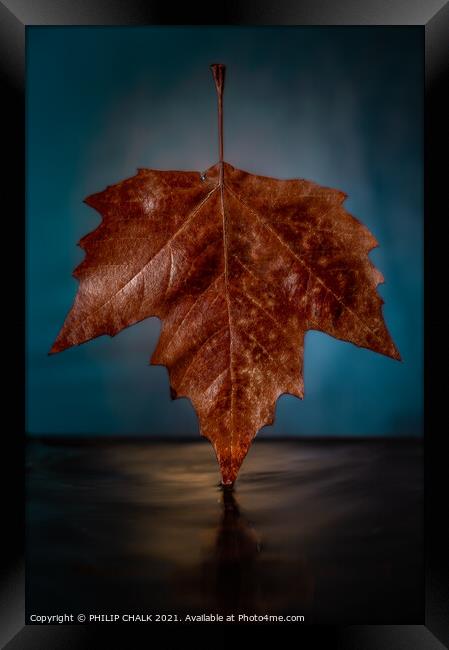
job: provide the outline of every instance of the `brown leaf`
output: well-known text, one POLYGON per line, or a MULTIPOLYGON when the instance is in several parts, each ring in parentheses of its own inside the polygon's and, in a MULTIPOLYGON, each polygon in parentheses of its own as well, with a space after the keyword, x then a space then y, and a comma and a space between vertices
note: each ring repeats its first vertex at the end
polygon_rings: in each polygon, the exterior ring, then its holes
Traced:
POLYGON ((233 483, 257 430, 273 421, 276 399, 285 392, 303 398, 303 355, 305 331, 315 329, 399 360, 399 356, 382 317, 382 300, 375 288, 384 280, 367 256, 377 243, 371 232, 343 208, 345 193, 305 180, 282 180, 254 175, 237 169, 223 160, 222 97, 225 66, 213 65, 213 71, 218 94, 220 161, 204 173, 139 169, 136 175, 87 198, 86 203, 98 210, 103 219, 99 227, 79 242, 87 256, 73 273, 80 283, 75 302, 50 352, 58 352, 104 334, 112 336, 136 322, 155 315, 162 320, 161 336, 150 363, 167 365, 174 396, 190 398, 198 415, 202 434, 213 443, 224 483, 233 483))

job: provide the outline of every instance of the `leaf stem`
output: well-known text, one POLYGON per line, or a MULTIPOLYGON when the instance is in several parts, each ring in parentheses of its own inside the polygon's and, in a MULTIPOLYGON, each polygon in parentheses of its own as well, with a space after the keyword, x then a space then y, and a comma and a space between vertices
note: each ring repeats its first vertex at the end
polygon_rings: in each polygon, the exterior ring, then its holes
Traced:
POLYGON ((211 68, 215 83, 217 93, 218 107, 218 124, 219 146, 220 179, 221 184, 223 180, 223 166, 224 158, 223 135, 223 97, 225 74, 226 65, 222 64, 211 64, 211 68))

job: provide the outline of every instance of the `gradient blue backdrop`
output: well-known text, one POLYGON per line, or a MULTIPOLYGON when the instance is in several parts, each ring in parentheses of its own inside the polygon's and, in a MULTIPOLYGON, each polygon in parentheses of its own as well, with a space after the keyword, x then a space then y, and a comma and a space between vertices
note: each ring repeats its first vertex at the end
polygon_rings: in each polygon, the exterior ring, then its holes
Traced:
POLYGON ((30 434, 111 434, 192 435, 198 432, 196 416, 188 399, 170 401, 167 370, 147 365, 161 326, 155 317, 125 330, 115 338, 103 337, 55 356, 46 355, 74 299, 78 285, 71 274, 84 255, 75 243, 99 223, 100 216, 81 201, 88 195, 134 174, 138 167, 203 171, 217 160, 216 99, 209 64, 221 61, 228 65, 225 98, 225 157, 231 164, 254 173, 285 178, 303 177, 348 192, 346 208, 369 227, 381 244, 370 256, 387 280, 379 289, 385 300, 384 317, 404 360, 400 363, 316 332, 305 335, 305 400, 284 396, 278 401, 275 425, 264 429, 260 435, 421 435, 422 427, 423 325, 423 192, 422 175, 423 41, 421 28, 153 28, 56 28, 27 27, 27 429, 30 434))

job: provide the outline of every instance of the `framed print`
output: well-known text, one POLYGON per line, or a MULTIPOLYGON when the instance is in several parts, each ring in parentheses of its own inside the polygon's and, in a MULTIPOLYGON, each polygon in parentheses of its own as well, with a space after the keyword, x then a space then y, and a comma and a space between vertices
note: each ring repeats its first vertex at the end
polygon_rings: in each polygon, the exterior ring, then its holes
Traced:
POLYGON ((213 13, 198 6, 173 20, 158 3, 93 3, 9 2, 1 2, 6 149, 4 183, 7 264, 4 301, 8 320, 8 398, 14 405, 13 429, 5 439, 5 494, 11 507, 4 557, 1 640, 6 647, 91 647, 108 634, 118 646, 130 635, 163 632, 169 644, 208 633, 223 646, 236 633, 273 635, 290 625, 311 643, 318 639, 342 648, 441 647, 449 645, 443 434, 443 319, 439 319, 444 238, 438 235, 443 206, 446 124, 444 80, 447 71, 448 9, 446 4, 382 3, 333 6, 281 2, 274 13, 265 2, 251 8, 239 2, 213 13))

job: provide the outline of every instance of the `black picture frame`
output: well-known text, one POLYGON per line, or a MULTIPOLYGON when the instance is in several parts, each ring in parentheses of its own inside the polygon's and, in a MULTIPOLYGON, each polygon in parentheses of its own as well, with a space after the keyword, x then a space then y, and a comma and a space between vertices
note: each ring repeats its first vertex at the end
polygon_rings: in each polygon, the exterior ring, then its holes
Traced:
MULTIPOLYGON (((24 516, 25 425, 24 390, 25 362, 24 337, 25 231, 25 28, 31 25, 307 25, 418 25, 423 28, 425 40, 425 310, 425 538, 426 569, 422 624, 386 626, 296 627, 294 633, 299 643, 307 636, 307 648, 326 640, 328 647, 364 650, 390 648, 407 649, 449 647, 449 581, 447 507, 447 457, 445 453, 444 408, 445 363, 444 346, 445 323, 436 305, 445 295, 443 287, 444 238, 439 235, 439 227, 447 218, 447 181, 448 103, 445 94, 449 64, 449 3, 442 0, 356 0, 258 1, 232 0, 210 3, 197 2, 180 5, 175 12, 169 3, 128 0, 95 0, 75 2, 71 0, 2 0, 0 4, 0 79, 2 86, 2 176, 3 256, 8 255, 6 282, 2 285, 2 300, 7 328, 3 338, 5 412, 12 417, 8 426, 4 426, 2 445, 3 546, 0 597, 0 644, 9 650, 75 648, 96 648, 100 640, 113 631, 112 647, 130 646, 128 636, 143 631, 149 639, 152 635, 151 628, 69 625, 25 626, 24 516)), ((192 626, 187 630, 182 624, 176 632, 166 627, 166 648, 179 647, 169 639, 176 634, 186 644, 191 634, 202 635, 212 632, 215 646, 229 645, 231 635, 254 635, 256 626, 192 626)), ((265 642, 278 639, 283 626, 264 625, 262 629, 265 642)))

